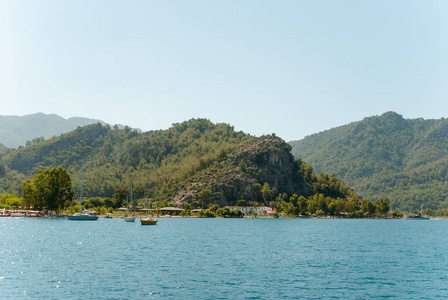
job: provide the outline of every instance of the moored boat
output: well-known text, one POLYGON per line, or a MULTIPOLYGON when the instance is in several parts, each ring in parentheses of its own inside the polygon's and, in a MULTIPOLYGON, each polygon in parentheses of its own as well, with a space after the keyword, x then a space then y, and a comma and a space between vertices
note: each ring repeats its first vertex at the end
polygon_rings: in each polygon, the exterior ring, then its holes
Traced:
POLYGON ((76 213, 72 215, 69 215, 67 216, 68 220, 87 221, 91 221, 98 220, 98 216, 86 213, 84 214, 82 214, 82 193, 83 173, 83 166, 82 164, 81 183, 80 193, 79 202, 79 213, 76 213))
POLYGON ((146 208, 146 217, 144 218, 140 218, 141 225, 156 225, 158 221, 158 219, 151 216, 150 218, 148 215, 148 210, 149 192, 149 171, 148 173, 148 181, 146 195, 147 193, 146 208))
POLYGON ((406 217, 406 219, 422 220, 429 220, 429 217, 425 215, 419 214, 411 214, 406 217))
POLYGON ((70 215, 68 216, 68 220, 89 221, 91 221, 98 220, 98 216, 89 214, 76 213, 72 215, 70 215))
POLYGON ((124 220, 126 222, 135 222, 135 218, 133 217, 125 217, 124 220))
MULTIPOLYGON (((127 200, 127 205, 128 211, 126 212, 126 216, 124 217, 124 221, 127 222, 135 222, 135 218, 136 217, 132 216, 132 212, 131 210, 129 217, 127 213, 129 210, 129 205, 127 200)), ((131 183, 131 206, 133 203, 133 186, 131 183)))
POLYGON ((144 218, 140 218, 141 225, 156 225, 158 221, 159 220, 154 218, 148 217, 144 218))
POLYGON ((428 220, 431 218, 428 216, 423 214, 423 206, 422 204, 420 213, 408 215, 406 218, 407 219, 424 220, 428 220))

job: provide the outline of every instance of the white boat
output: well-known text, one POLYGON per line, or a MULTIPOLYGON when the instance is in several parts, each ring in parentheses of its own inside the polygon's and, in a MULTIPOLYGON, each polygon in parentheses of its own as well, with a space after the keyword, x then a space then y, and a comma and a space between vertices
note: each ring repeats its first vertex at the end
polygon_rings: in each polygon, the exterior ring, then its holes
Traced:
POLYGON ((72 215, 70 215, 68 216, 68 220, 89 221, 91 221, 98 220, 98 216, 93 215, 89 214, 76 213, 72 215))
POLYGON ((24 213, 18 212, 14 212, 16 213, 11 213, 11 217, 26 217, 26 214, 24 213))
MULTIPOLYGON (((127 211, 126 213, 126 217, 125 215, 124 220, 126 222, 135 222, 135 218, 136 217, 132 216, 132 212, 131 211, 130 216, 127 215, 127 211)), ((133 187, 131 183, 131 206, 133 202, 133 187)), ((127 200, 127 206, 129 212, 129 207, 128 202, 127 200)))
POLYGON ((141 225, 156 225, 158 220, 159 219, 152 217, 154 216, 149 217, 148 214, 148 210, 149 192, 149 173, 148 176, 147 193, 146 210, 146 217, 144 218, 140 218, 141 225))
POLYGON ((423 214, 423 204, 422 204, 420 213, 418 214, 412 214, 407 216, 406 219, 423 220, 428 220, 431 218, 428 216, 423 214))
POLYGON ((82 211, 82 202, 81 204, 82 196, 82 190, 83 170, 83 165, 82 165, 81 184, 79 201, 79 205, 80 209, 79 213, 77 213, 68 216, 68 220, 87 221, 91 221, 98 220, 98 216, 86 213, 83 214, 82 211))

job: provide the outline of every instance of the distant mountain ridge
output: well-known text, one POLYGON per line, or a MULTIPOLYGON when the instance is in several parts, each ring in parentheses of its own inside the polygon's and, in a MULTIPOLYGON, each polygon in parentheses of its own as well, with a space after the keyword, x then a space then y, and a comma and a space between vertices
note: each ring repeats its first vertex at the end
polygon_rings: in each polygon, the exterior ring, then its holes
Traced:
MULTIPOLYGON (((62 134, 67 133, 80 127, 97 123, 104 125, 107 124, 101 120, 79 117, 72 117, 67 119, 55 114, 37 113, 23 116, 0 116, 0 152, 4 147, 15 148, 19 146, 25 146, 28 141, 30 142, 37 138, 42 138, 47 139, 62 134)), ((126 125, 116 124, 118 129, 124 129, 126 125)), ((137 128, 132 129, 141 132, 141 130, 137 128)))
POLYGON ((9 148, 15 148, 21 145, 24 146, 27 141, 31 141, 36 138, 44 137, 45 139, 60 135, 60 134, 69 132, 77 128, 91 124, 98 123, 104 124, 106 123, 100 120, 78 117, 74 117, 67 119, 55 114, 37 113, 23 116, 0 116, 0 143, 9 148))
POLYGON ((412 119, 405 119, 400 115, 394 112, 388 112, 378 116, 367 117, 361 121, 352 123, 309 136, 301 140, 290 142, 293 155, 302 159, 313 166, 316 172, 334 173, 363 196, 370 199, 378 199, 386 196, 391 202, 391 207, 410 211, 421 207, 435 209, 448 209, 448 120, 444 118, 436 120, 412 119))

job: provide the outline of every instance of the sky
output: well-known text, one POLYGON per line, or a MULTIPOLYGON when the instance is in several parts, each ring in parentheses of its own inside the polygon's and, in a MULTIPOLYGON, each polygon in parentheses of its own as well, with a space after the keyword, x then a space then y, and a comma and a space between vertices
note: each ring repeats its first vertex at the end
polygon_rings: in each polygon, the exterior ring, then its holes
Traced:
POLYGON ((298 140, 308 135, 393 110, 407 118, 437 119, 448 116, 448 1, 381 0, 363 1, 348 0, 270 1, 257 0, 187 1, 43 0, 0 0, 0 115, 23 115, 36 113, 57 114, 65 118, 80 117, 99 119, 111 124, 121 124, 144 130, 168 129, 173 124, 196 118, 206 118, 215 123, 227 123, 244 132, 257 136, 274 133, 287 141, 298 140))

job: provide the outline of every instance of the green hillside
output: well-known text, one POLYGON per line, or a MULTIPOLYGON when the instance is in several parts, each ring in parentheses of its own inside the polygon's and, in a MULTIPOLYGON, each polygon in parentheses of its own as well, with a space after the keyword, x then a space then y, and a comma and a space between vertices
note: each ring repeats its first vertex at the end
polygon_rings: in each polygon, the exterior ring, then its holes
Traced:
POLYGON ((1 153, 5 152, 8 148, 4 145, 1 143, 0 144, 0 153, 1 153))
POLYGON ((67 169, 72 176, 74 183, 79 185, 83 160, 84 162, 83 195, 88 197, 97 196, 112 197, 117 187, 129 187, 132 181, 136 187, 137 193, 142 192, 147 180, 149 171, 151 184, 151 192, 154 197, 166 197, 175 193, 177 181, 188 177, 200 168, 205 168, 220 156, 253 137, 241 132, 237 132, 228 124, 212 124, 209 120, 201 119, 176 124, 168 130, 163 130, 140 133, 127 127, 124 129, 112 128, 107 125, 96 124, 82 127, 63 135, 39 142, 35 144, 17 149, 10 149, 2 156, 2 160, 6 167, 6 176, 0 178, 0 192, 20 192, 20 183, 26 178, 31 178, 39 169, 52 168, 60 166, 67 169))
POLYGON ((399 114, 392 112, 388 112, 380 116, 368 117, 361 121, 353 123, 309 136, 299 141, 290 142, 293 155, 302 159, 313 166, 317 172, 334 173, 357 191, 362 196, 371 199, 377 199, 387 197, 390 201, 391 207, 409 211, 420 208, 443 209, 448 208, 448 120, 443 118, 439 120, 405 119, 399 114))
MULTIPOLYGON (((290 145, 280 138, 273 135, 257 138, 241 132, 236 132, 233 127, 227 124, 214 124, 205 119, 194 119, 178 124, 174 124, 170 129, 140 133, 129 128, 119 129, 98 123, 79 128, 66 134, 46 140, 38 140, 34 144, 16 149, 8 149, 1 155, 0 166, 0 193, 21 194, 21 182, 33 177, 38 170, 60 167, 65 168, 71 175, 75 191, 79 189, 82 165, 84 165, 83 186, 83 197, 114 197, 121 193, 128 193, 132 182, 136 199, 143 198, 148 177, 150 183, 149 192, 153 201, 169 201, 181 206, 188 202, 192 207, 198 207, 200 199, 208 206, 215 204, 220 206, 235 205, 239 200, 254 204, 277 205, 290 214, 309 213, 335 214, 345 211, 358 215, 368 212, 365 204, 363 212, 355 192, 336 177, 323 174, 316 175, 311 166, 293 157, 290 145), (355 199, 356 205, 348 205, 348 198, 355 199)), ((375 209, 370 206, 369 212, 375 209)))

